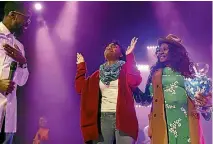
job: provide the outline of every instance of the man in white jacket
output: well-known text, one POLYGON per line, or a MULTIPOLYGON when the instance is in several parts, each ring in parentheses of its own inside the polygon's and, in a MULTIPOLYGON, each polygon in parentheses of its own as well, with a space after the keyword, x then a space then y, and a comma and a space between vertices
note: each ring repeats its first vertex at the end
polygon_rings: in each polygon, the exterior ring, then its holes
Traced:
POLYGON ((0 25, 0 130, 4 129, 4 131, 6 134, 6 138, 3 144, 12 144, 14 134, 16 133, 17 123, 17 102, 16 93, 17 85, 22 86, 26 83, 29 73, 27 67, 27 61, 25 57, 24 46, 15 38, 22 34, 27 27, 30 21, 30 16, 24 2, 20 2, 6 2, 4 10, 4 17, 0 25), (9 81, 10 66, 13 61, 17 63, 17 68, 14 75, 13 79, 9 81), (5 122, 5 126, 3 128, 3 122, 5 122))

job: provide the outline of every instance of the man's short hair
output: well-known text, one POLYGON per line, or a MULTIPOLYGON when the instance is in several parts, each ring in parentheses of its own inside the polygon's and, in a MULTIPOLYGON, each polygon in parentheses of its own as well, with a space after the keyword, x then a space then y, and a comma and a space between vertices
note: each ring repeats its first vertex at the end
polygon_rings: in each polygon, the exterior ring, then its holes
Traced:
POLYGON ((29 15, 29 10, 26 4, 28 4, 26 2, 22 1, 13 1, 11 2, 6 2, 4 9, 4 15, 8 15, 11 11, 14 11, 22 13, 26 15, 29 15))

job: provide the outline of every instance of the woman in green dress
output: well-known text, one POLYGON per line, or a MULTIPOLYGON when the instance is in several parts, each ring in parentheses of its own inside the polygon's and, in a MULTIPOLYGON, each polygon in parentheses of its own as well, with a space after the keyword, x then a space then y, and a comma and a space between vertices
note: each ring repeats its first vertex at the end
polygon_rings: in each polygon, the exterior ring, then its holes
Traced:
MULTIPOLYGON (((194 142, 191 142, 190 125, 188 114, 188 98, 184 83, 185 78, 189 78, 193 77, 193 73, 190 68, 191 63, 186 50, 182 44, 181 45, 181 40, 177 37, 173 35, 170 35, 163 39, 159 39, 158 42, 159 47, 156 50, 156 55, 158 59, 156 63, 151 69, 150 75, 147 84, 145 92, 146 96, 153 97, 154 93, 152 82, 153 82, 153 76, 160 68, 162 71, 161 77, 162 83, 163 102, 164 108, 164 116, 166 131, 166 140, 157 143, 152 141, 152 144, 203 144, 204 142, 201 135, 201 139, 195 143, 195 139, 194 142)), ((207 100, 208 99, 200 94, 196 96, 198 102, 201 106, 206 104, 207 100)), ((150 126, 150 130, 149 133, 151 138, 156 138, 152 134, 153 130, 160 131, 157 133, 164 133, 160 129, 154 128, 150 126)), ((159 101, 155 97, 152 103, 152 110, 159 101)), ((207 97, 211 97, 211 94, 207 97)), ((156 117, 156 113, 155 115, 152 117, 156 117)))

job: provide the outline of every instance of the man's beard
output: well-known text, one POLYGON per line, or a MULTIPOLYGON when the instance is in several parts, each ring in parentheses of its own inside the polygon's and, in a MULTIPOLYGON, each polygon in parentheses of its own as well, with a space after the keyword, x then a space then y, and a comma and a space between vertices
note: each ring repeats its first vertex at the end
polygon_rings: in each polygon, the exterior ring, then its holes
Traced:
POLYGON ((13 31, 15 36, 17 37, 21 36, 24 32, 24 27, 17 24, 16 25, 13 31))

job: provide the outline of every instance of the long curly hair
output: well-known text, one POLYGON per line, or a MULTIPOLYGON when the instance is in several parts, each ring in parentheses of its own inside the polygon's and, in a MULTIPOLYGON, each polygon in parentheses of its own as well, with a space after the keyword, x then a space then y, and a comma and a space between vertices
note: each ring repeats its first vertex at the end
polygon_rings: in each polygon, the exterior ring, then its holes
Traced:
POLYGON ((194 73, 193 69, 189 69, 192 67, 193 63, 194 62, 191 62, 190 58, 189 58, 187 50, 183 47, 179 47, 169 44, 168 43, 169 50, 168 57, 168 61, 164 62, 161 62, 158 60, 155 65, 152 66, 150 70, 150 74, 148 79, 145 92, 149 92, 149 88, 152 78, 153 75, 156 71, 157 70, 161 68, 165 68, 168 64, 173 71, 178 72, 183 76, 187 78, 192 78, 194 73))

